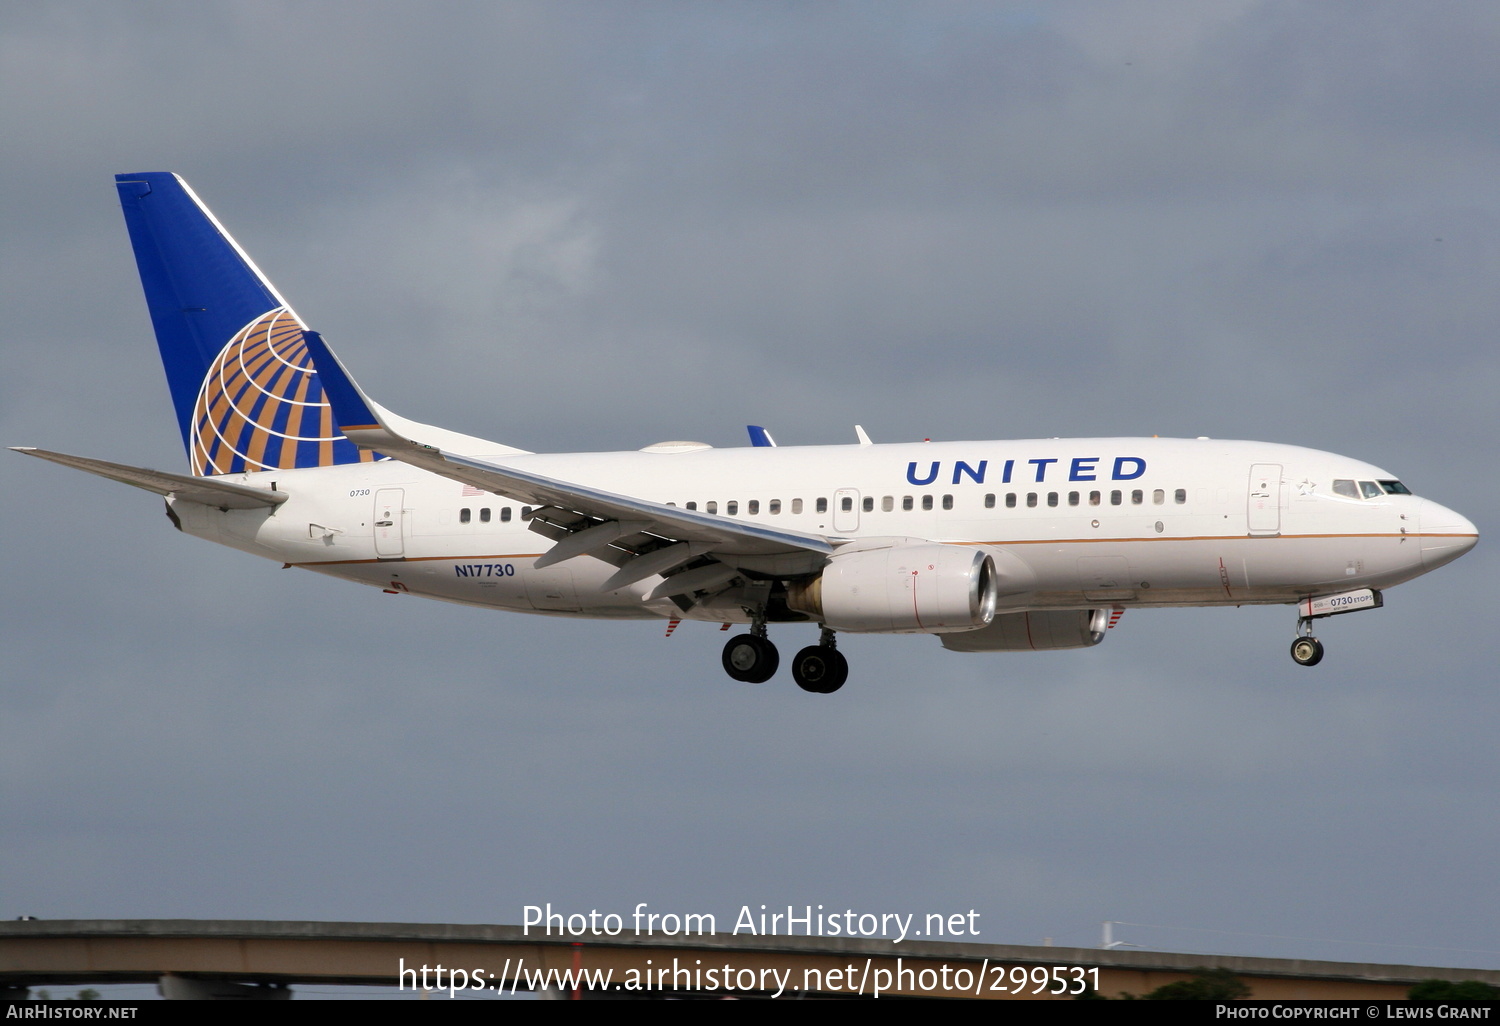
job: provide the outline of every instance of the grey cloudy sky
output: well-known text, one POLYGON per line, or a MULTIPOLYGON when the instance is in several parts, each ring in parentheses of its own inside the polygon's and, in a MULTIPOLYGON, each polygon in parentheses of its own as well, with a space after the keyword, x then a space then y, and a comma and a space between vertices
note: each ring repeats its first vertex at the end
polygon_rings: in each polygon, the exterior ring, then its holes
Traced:
MULTIPOLYGON (((1500 9, 1484 3, 1265 2, 933 4, 255 3, 0 3, 0 135, 7 178, 0 243, 0 440, 169 469, 185 466, 110 176, 143 169, 181 172, 372 393, 401 414, 540 451, 633 448, 672 437, 741 446, 746 422, 769 425, 783 444, 852 441, 856 421, 879 441, 1118 434, 1246 437, 1323 448, 1377 463, 1493 534, 1500 318, 1500 9)), ((1493 544, 1388 595, 1385 610, 1326 622, 1326 661, 1312 672, 1289 660, 1290 609, 1133 611, 1098 649, 1039 655, 957 656, 926 637, 850 639, 851 683, 833 699, 725 679, 715 629, 526 618, 381 595, 178 536, 152 496, 10 454, 0 459, 7 580, 0 623, 0 915, 519 922, 523 905, 717 912, 766 903, 925 913, 977 909, 984 942, 1094 944, 1106 918, 1127 941, 1166 949, 1500 967, 1494 861, 1500 842, 1493 544)))

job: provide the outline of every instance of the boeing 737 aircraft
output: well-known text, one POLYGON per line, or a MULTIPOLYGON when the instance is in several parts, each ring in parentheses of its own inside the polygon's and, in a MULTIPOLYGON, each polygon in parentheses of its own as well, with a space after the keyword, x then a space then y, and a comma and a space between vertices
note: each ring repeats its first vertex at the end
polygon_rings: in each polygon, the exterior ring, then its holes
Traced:
POLYGON ((1357 460, 1289 445, 1207 439, 1111 438, 875 444, 859 428, 857 445, 779 447, 758 427, 748 448, 724 450, 689 441, 663 442, 635 452, 540 454, 402 419, 370 399, 178 175, 154 172, 117 175, 118 189, 189 462, 188 474, 167 473, 25 447, 20 451, 164 495, 167 515, 178 530, 284 563, 408 595, 549 615, 748 624, 723 647, 723 668, 737 681, 766 682, 780 663, 768 626, 796 622, 818 624, 822 639, 795 655, 792 677, 807 692, 832 693, 844 683, 849 667, 835 645, 838 633, 932 633, 950 650, 969 653, 1077 648, 1099 644, 1124 610, 1136 607, 1290 603, 1298 612, 1292 657, 1308 667, 1324 656, 1312 620, 1382 606, 1382 590, 1447 564, 1477 544, 1477 529, 1465 517, 1411 493, 1394 474, 1357 460))

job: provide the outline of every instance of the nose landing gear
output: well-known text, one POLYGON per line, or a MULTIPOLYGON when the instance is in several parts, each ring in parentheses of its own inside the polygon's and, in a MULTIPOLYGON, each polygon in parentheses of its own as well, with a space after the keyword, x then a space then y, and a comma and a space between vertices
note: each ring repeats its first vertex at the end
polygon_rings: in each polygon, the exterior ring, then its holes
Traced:
POLYGON ((1290 652, 1293 659, 1300 665, 1310 667, 1318 664, 1324 656, 1324 645, 1311 634, 1311 618, 1303 617, 1298 620, 1297 628, 1298 636, 1291 645, 1290 652))

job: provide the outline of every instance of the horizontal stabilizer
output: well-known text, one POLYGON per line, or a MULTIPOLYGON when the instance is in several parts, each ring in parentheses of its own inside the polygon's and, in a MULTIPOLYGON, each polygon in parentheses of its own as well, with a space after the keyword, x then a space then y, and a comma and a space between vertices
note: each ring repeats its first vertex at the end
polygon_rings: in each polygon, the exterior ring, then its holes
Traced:
POLYGON ((11 447, 14 451, 44 459, 162 495, 224 509, 248 509, 277 506, 289 497, 285 492, 231 483, 215 478, 191 477, 28 447, 11 447))

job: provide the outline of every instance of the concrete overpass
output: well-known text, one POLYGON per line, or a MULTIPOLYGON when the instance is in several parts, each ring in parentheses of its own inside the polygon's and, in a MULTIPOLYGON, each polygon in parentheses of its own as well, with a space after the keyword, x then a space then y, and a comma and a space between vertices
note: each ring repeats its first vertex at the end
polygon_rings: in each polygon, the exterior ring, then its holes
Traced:
POLYGON ((1500 987, 1500 971, 1096 949, 793 936, 622 934, 618 936, 545 936, 535 927, 492 925, 177 920, 30 920, 0 922, 0 986, 8 996, 22 996, 25 988, 117 983, 161 983, 165 996, 289 997, 297 984, 361 985, 483 992, 541 990, 559 996, 632 998, 698 994, 840 998, 881 996, 1065 1000, 1084 983, 1106 996, 1140 995, 1204 969, 1227 969, 1250 988, 1254 999, 1403 999, 1409 987, 1425 979, 1480 980, 1500 987), (589 982, 575 985, 580 970, 589 982))

